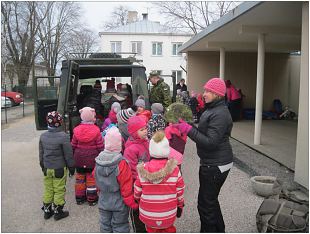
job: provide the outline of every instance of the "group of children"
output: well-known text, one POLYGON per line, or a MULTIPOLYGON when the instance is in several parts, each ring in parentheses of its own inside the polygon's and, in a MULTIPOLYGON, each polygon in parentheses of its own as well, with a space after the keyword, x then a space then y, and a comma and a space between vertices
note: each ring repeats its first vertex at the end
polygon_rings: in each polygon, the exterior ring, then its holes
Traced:
POLYGON ((58 130, 62 123, 61 116, 56 112, 49 113, 47 117, 48 131, 42 134, 40 138, 40 164, 43 170, 51 173, 44 172, 44 197, 43 202, 44 218, 48 219, 54 215, 55 220, 69 216, 68 211, 63 211, 66 174, 68 168, 70 175, 74 174, 76 169, 75 196, 77 205, 87 202, 91 205, 98 204, 100 216, 100 232, 129 232, 129 225, 128 218, 130 214, 133 228, 135 232, 176 232, 174 224, 175 218, 181 216, 184 203, 184 183, 181 173, 181 166, 187 137, 183 135, 170 123, 166 123, 164 116, 164 107, 159 103, 152 104, 151 111, 145 109, 145 102, 143 97, 138 99, 133 107, 126 109, 121 109, 119 103, 113 103, 109 115, 101 129, 95 124, 96 116, 95 110, 87 106, 80 110, 81 123, 73 131, 73 135, 70 146, 69 137, 65 133, 58 130), (60 189, 56 189, 45 182, 49 175, 58 185, 62 179, 62 194, 59 193, 60 189), (56 171, 61 168, 63 172, 61 178, 56 176, 56 171), (60 212, 62 216, 58 217, 56 212, 60 212), (61 201, 56 201, 58 197, 62 197, 61 201), (49 192, 55 196, 48 196, 49 192), (52 209, 53 203, 56 208, 52 209), (53 153, 49 152, 53 149, 53 153))
POLYGON ((177 92, 176 98, 176 102, 179 102, 184 104, 190 107, 191 110, 193 115, 193 119, 195 123, 198 123, 201 115, 204 110, 204 103, 203 99, 202 94, 198 94, 193 91, 192 91, 190 96, 188 91, 181 91, 181 89, 178 89, 177 92))

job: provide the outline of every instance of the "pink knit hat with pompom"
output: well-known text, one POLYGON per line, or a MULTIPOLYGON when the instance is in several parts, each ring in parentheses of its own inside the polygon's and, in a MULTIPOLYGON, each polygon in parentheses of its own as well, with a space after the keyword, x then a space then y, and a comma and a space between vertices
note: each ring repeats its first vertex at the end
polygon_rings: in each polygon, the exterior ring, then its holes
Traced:
POLYGON ((95 109, 89 107, 85 107, 83 108, 78 112, 80 112, 80 116, 82 120, 82 121, 87 122, 95 122, 96 120, 95 115, 96 117, 96 114, 95 109))
POLYGON ((213 93, 218 94, 216 95, 224 97, 226 92, 226 87, 225 83, 222 79, 218 78, 212 78, 204 85, 204 89, 213 93))

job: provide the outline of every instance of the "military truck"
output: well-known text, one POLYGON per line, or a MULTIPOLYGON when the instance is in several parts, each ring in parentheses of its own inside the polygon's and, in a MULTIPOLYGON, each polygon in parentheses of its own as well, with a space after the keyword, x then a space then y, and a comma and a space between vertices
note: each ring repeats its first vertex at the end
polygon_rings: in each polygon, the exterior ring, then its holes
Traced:
MULTIPOLYGON (((59 77, 53 77, 33 76, 33 87, 36 129, 41 130, 47 129, 46 118, 47 113, 51 111, 56 110, 63 115, 64 119, 63 127, 65 132, 69 133, 72 138, 73 128, 80 123, 79 113, 79 109, 81 102, 82 91, 88 88, 93 89, 90 86, 95 84, 95 80, 100 80, 104 82, 113 78, 116 79, 121 77, 130 80, 132 91, 129 97, 125 97, 120 93, 116 93, 116 97, 131 98, 133 104, 139 95, 143 95, 145 99, 146 105, 149 109, 149 98, 147 86, 146 69, 143 65, 140 65, 134 57, 130 56, 123 58, 119 54, 109 53, 93 53, 87 58, 74 58, 62 61, 61 74, 59 77)), ((103 100, 112 93, 103 92, 102 95, 103 100)), ((109 111, 105 108, 106 113, 109 111)))

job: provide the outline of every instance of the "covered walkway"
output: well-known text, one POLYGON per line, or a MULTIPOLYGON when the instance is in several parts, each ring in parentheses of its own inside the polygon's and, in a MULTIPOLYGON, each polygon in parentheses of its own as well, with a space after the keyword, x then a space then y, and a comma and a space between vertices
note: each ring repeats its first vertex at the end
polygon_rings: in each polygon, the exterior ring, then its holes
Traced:
POLYGON ((254 145, 253 141, 254 137, 254 132, 255 124, 254 120, 243 120, 238 122, 234 122, 234 124, 231 136, 235 139, 266 155, 276 161, 292 170, 296 169, 295 168, 296 151, 297 133, 297 121, 281 120, 263 120, 262 126, 262 130, 261 145, 254 145))

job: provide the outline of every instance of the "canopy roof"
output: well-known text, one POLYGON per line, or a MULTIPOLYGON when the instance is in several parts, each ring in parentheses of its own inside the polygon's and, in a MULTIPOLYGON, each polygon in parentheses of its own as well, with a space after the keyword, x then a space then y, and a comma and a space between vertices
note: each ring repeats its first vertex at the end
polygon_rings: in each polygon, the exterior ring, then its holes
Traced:
POLYGON ((287 53, 296 51, 300 51, 301 47, 302 2, 295 1, 293 2, 246 2, 241 4, 222 17, 185 43, 179 49, 180 52, 196 51, 218 51, 222 46, 227 51, 239 51, 252 52, 257 51, 257 36, 260 32, 265 34, 265 44, 266 52, 274 52, 287 53))

